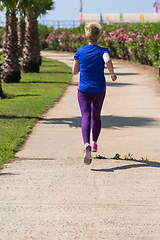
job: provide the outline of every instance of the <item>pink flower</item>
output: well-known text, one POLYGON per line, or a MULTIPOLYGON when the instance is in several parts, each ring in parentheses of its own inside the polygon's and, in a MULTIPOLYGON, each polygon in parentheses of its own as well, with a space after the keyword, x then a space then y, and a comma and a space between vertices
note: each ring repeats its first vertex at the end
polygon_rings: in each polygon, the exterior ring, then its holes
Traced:
POLYGON ((160 49, 159 52, 160 54, 160 49))
POLYGON ((105 36, 106 32, 107 31, 103 30, 102 36, 105 36))
POLYGON ((158 37, 158 33, 156 36, 154 36, 155 41, 159 39, 158 37))
POLYGON ((119 32, 123 29, 120 29, 122 28, 118 29, 115 31, 119 32))
POLYGON ((113 31, 108 33, 110 34, 108 35, 112 35, 116 32, 113 31))
POLYGON ((133 38, 129 38, 128 41, 129 42, 133 41, 133 38))
POLYGON ((123 37, 123 33, 122 32, 116 37, 118 38, 123 37))
POLYGON ((127 39, 128 35, 126 34, 124 34, 123 39, 127 39))
POLYGON ((82 34, 82 38, 85 38, 85 36, 86 35, 82 34))
POLYGON ((142 36, 141 35, 137 35, 137 37, 139 40, 142 36))
POLYGON ((116 36, 114 35, 113 34, 112 39, 116 40, 116 36))
POLYGON ((129 34, 132 36, 133 36, 137 35, 134 33, 129 34))
POLYGON ((139 43, 140 47, 142 44, 143 43, 139 43))
POLYGON ((103 40, 106 41, 107 41, 107 37, 103 40))
POLYGON ((134 54, 130 49, 128 50, 131 55, 134 54))

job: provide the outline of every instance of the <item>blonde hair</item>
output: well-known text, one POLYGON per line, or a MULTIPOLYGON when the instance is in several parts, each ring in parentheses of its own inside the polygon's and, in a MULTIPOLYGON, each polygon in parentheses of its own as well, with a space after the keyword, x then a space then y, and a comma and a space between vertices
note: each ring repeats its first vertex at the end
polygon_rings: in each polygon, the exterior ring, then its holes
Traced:
POLYGON ((93 42, 98 40, 100 36, 101 26, 100 24, 92 22, 91 22, 85 25, 85 34, 87 38, 88 36, 88 41, 89 41, 93 42))

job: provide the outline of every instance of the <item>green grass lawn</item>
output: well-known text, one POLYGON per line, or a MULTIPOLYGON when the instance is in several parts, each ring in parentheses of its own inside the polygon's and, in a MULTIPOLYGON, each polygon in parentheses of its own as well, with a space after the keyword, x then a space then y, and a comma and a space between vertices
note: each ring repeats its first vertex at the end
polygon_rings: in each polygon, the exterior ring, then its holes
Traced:
POLYGON ((51 107, 55 102, 59 100, 72 77, 71 68, 63 63, 54 60, 43 58, 42 65, 40 69, 40 73, 28 73, 26 74, 22 73, 20 83, 6 84, 1 84, 4 92, 7 98, 0 99, 0 168, 2 168, 4 163, 15 157, 14 155, 15 153, 25 140, 32 128, 36 122, 42 115, 45 111, 51 107))

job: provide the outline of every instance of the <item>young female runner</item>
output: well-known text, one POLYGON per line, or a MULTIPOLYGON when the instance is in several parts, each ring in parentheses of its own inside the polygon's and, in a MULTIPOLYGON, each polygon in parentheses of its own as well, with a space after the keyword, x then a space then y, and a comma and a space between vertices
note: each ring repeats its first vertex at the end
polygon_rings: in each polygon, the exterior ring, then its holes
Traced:
POLYGON ((110 56, 110 52, 108 48, 103 48, 97 45, 98 40, 100 37, 101 26, 98 23, 90 23, 85 25, 85 33, 88 45, 80 47, 77 51, 74 57, 74 61, 72 71, 74 75, 80 72, 80 76, 78 90, 78 100, 81 112, 82 118, 82 125, 81 125, 84 144, 84 156, 83 160, 86 165, 92 163, 91 152, 97 152, 97 142, 101 129, 101 119, 100 115, 106 91, 106 82, 104 74, 104 68, 105 63, 111 75, 112 81, 116 81, 117 77, 114 72, 113 65, 110 56), (90 136, 91 116, 92 118, 92 142, 90 146, 90 136))

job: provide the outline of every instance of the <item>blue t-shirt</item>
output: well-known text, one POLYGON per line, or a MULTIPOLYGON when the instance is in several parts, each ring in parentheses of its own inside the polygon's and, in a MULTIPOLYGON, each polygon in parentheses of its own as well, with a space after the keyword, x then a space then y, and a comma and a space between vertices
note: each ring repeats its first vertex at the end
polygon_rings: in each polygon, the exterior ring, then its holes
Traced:
POLYGON ((110 52, 108 48, 103 48, 96 45, 87 45, 79 48, 76 53, 74 57, 75 60, 79 59, 80 67, 80 76, 79 85, 78 89, 83 92, 93 93, 97 93, 102 92, 105 90, 105 82, 104 69, 105 63, 103 58, 103 54, 105 53, 109 53, 110 55, 110 52))

